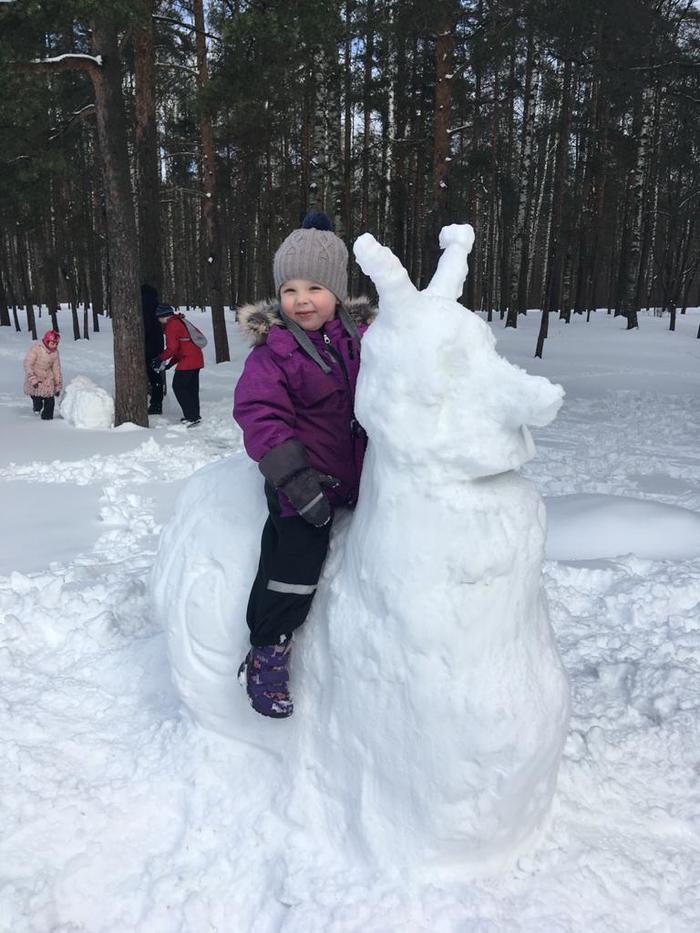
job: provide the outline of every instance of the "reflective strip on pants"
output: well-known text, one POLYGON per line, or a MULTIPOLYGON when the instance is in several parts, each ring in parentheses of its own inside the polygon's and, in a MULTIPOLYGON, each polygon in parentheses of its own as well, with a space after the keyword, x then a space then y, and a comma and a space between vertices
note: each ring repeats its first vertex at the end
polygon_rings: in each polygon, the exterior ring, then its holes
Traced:
POLYGON ((303 596, 311 595, 315 592, 317 585, 292 584, 274 580, 268 580, 266 589, 272 591, 286 594, 305 595, 303 596))

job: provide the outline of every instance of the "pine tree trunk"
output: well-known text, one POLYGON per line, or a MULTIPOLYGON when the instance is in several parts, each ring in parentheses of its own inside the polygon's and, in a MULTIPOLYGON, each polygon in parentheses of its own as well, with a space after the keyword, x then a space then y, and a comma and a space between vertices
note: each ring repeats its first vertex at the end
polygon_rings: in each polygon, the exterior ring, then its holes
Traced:
POLYGON ((92 26, 94 53, 102 56, 103 66, 90 69, 95 95, 97 128, 102 158, 108 232, 111 309, 114 339, 115 387, 115 425, 129 422, 148 427, 146 379, 143 363, 144 337, 138 283, 138 260, 135 223, 130 178, 126 128, 116 23, 107 14, 94 17, 92 26))
POLYGON ((134 100, 135 130, 135 148, 137 172, 137 192, 140 272, 141 284, 149 284, 160 294, 162 290, 161 230, 159 196, 160 187, 156 111, 156 81, 155 74, 156 56, 154 44, 152 19, 155 8, 155 0, 140 0, 141 14, 134 29, 134 68, 135 90, 134 100))
POLYGON ((439 239, 440 230, 448 223, 448 200, 450 141, 449 133, 452 105, 453 65, 455 34, 458 12, 457 4, 451 0, 440 0, 436 14, 436 27, 437 37, 434 56, 435 81, 433 126, 431 196, 430 221, 426 228, 425 267, 433 270, 440 254, 439 239))
POLYGON ((0 236, 0 327, 11 326, 11 322, 7 298, 7 293, 5 285, 6 279, 6 262, 4 248, 4 237, 0 236))
MULTIPOLYGON (((361 160, 361 195, 360 228, 363 232, 369 229, 370 198, 371 121, 373 80, 372 71, 374 56, 374 0, 366 0, 366 20, 364 34, 363 79, 363 95, 362 99, 363 113, 363 126, 361 160)), ((368 278, 362 273, 360 277, 360 289, 364 292, 369 284, 368 278)))
POLYGON ((532 234, 529 228, 531 192, 531 172, 534 138, 537 96, 539 88, 539 74, 540 52, 531 27, 528 36, 528 50, 527 54, 521 153, 518 176, 520 180, 511 271, 511 279, 508 314, 506 326, 517 327, 518 314, 527 311, 526 287, 527 283, 527 262, 526 249, 528 237, 532 234))
POLYGON ((536 348, 535 357, 542 358, 544 342, 548 334, 548 314, 558 309, 561 299, 561 288, 563 268, 567 244, 562 227, 568 164, 569 132, 571 104, 572 62, 568 51, 565 57, 562 80, 562 86, 552 198, 549 222, 549 244, 541 325, 536 348))
POLYGON ((343 203, 341 232, 348 244, 353 240, 352 191, 352 167, 353 117, 352 94, 352 24, 353 0, 346 0, 345 7, 344 53, 343 72, 343 105, 344 109, 343 122, 343 203))
POLYGON ((209 299, 211 304, 216 363, 230 360, 230 355, 224 315, 224 304, 221 278, 222 246, 216 197, 215 152, 212 122, 204 98, 209 80, 208 71, 203 0, 194 0, 193 7, 196 35, 197 65, 197 83, 200 96, 200 132, 202 148, 202 176, 204 192, 203 213, 208 254, 206 258, 209 299))
POLYGON ((24 299, 27 322, 27 328, 31 333, 33 341, 37 339, 37 332, 33 301, 31 291, 29 265, 27 246, 25 236, 19 229, 16 236, 17 246, 17 266, 19 279, 24 299))
POLYGON ((639 288, 644 192, 644 184, 651 139, 652 108, 651 104, 652 92, 650 88, 644 88, 641 101, 641 125, 639 133, 635 163, 629 175, 628 189, 630 197, 629 221, 627 228, 627 245, 624 251, 620 274, 621 292, 620 307, 627 320, 627 330, 638 327, 639 297, 639 288))

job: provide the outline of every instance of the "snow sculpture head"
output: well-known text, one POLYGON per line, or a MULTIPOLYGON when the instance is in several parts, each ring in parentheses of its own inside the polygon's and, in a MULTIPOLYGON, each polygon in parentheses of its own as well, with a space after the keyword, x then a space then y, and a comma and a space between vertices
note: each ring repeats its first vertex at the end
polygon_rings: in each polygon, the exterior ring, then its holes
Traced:
POLYGON ((357 416, 374 441, 406 464, 436 467, 466 479, 493 475, 517 468, 534 455, 534 446, 526 425, 545 426, 557 415, 564 391, 543 378, 530 375, 496 354, 494 336, 484 322, 457 302, 468 270, 467 259, 475 238, 471 225, 450 225, 441 230, 440 245, 444 251, 432 281, 423 292, 415 288, 399 260, 368 233, 358 238, 353 251, 363 271, 372 278, 378 291, 380 313, 363 344, 363 368, 358 389, 357 416), (412 430, 404 430, 409 417, 412 430))

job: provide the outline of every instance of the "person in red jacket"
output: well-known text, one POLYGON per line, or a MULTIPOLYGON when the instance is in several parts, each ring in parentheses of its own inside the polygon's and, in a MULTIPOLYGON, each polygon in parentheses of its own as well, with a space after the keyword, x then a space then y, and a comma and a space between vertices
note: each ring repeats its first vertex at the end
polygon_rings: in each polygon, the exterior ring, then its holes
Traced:
POLYGON ((183 316, 167 305, 157 305, 156 316, 163 327, 166 345, 164 349, 153 361, 154 370, 161 372, 174 364, 176 368, 172 383, 173 392, 183 411, 183 420, 189 428, 200 423, 199 384, 199 371, 205 366, 202 351, 192 340, 183 316))

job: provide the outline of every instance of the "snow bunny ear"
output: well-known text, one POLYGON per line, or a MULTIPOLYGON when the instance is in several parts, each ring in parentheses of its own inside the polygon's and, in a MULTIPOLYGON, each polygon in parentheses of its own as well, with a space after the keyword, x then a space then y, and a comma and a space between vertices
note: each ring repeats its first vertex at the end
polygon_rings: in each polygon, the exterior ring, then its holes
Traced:
POLYGON ((423 293, 453 300, 457 300, 461 295, 463 287, 468 271, 467 257, 471 250, 475 239, 474 231, 471 225, 467 224, 460 225, 454 224, 442 228, 439 237, 439 245, 444 251, 439 260, 436 271, 431 281, 423 293))
POLYGON ((398 309, 413 301, 418 293, 402 264, 389 248, 379 244, 371 234, 365 233, 356 240, 353 247, 353 252, 363 272, 371 278, 377 290, 383 313, 398 309))
MULTIPOLYGON (((373 280, 383 307, 399 307, 414 299, 418 292, 411 282, 405 269, 388 247, 381 246, 370 233, 365 233, 356 240, 353 249, 356 258, 364 273, 373 280)), ((425 290, 425 294, 455 300, 459 298, 468 272, 467 257, 472 248, 475 236, 470 224, 454 224, 442 228, 439 240, 440 246, 444 251, 432 280, 425 290)))

